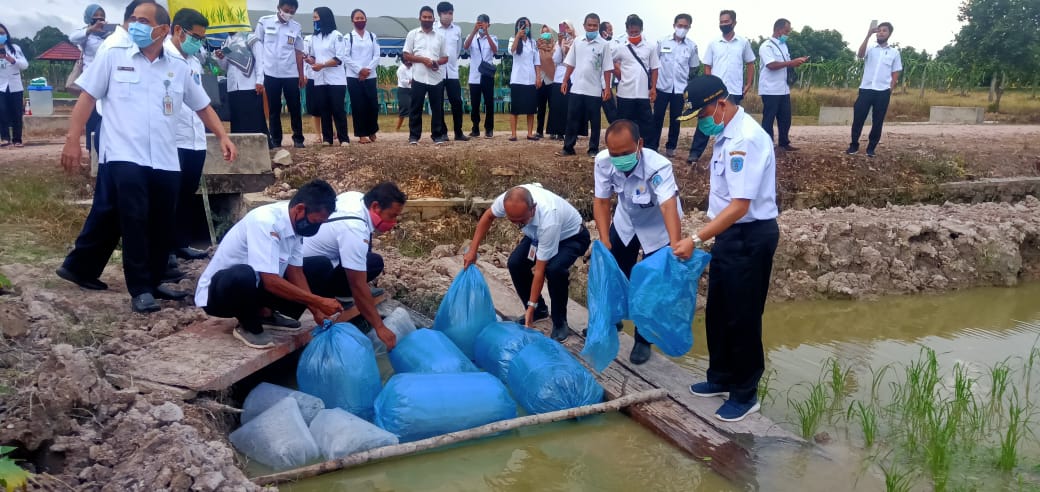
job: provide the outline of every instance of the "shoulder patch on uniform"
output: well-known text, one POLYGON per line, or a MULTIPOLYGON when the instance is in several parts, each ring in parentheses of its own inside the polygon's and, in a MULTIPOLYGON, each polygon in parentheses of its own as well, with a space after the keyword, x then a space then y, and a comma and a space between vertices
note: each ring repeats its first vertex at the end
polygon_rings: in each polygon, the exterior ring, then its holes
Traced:
POLYGON ((742 151, 736 150, 738 151, 733 151, 728 154, 731 156, 737 156, 737 155, 741 156, 745 156, 748 154, 744 151, 742 151))
POLYGON ((744 157, 732 157, 730 161, 730 167, 733 172, 739 172, 742 170, 744 162, 744 157))
POLYGON ((663 178, 658 174, 656 174, 652 177, 651 182, 655 187, 660 186, 663 182, 663 178))

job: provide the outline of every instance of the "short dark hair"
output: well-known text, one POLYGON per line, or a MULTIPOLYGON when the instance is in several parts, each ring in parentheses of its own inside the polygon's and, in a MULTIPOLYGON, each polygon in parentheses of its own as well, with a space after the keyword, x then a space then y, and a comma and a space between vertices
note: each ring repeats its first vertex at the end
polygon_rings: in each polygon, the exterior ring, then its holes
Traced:
POLYGON ((599 27, 599 31, 601 34, 606 32, 608 28, 612 29, 612 24, 608 21, 604 21, 600 23, 599 27))
POLYGON ((389 208, 395 203, 405 204, 407 199, 406 194, 399 189, 395 183, 391 182, 383 182, 374 186, 364 195, 363 201, 367 209, 374 203, 378 203, 381 209, 385 209, 389 208))
POLYGON ((158 3, 154 3, 155 7, 155 21, 157 26, 166 25, 171 25, 171 19, 168 10, 164 7, 158 3))
POLYGON ((634 142, 638 142, 641 137, 639 130, 638 125, 630 120, 624 119, 618 119, 608 126, 604 136, 604 141, 609 140, 609 136, 622 130, 627 130, 634 142))
POLYGON ((626 28, 635 26, 642 29, 644 24, 642 19, 636 14, 630 14, 626 19, 625 24, 626 28))
POLYGON ((303 202, 308 212, 326 212, 331 213, 336 211, 336 193, 330 184, 323 180, 319 179, 315 179, 300 187, 289 203, 290 208, 303 202))
POLYGON ((281 7, 287 5, 295 9, 299 9, 299 5, 297 0, 279 0, 277 7, 281 7))
POLYGON ((364 15, 367 20, 367 13, 363 10, 359 8, 355 8, 351 13, 350 16, 352 22, 354 20, 353 19, 357 13, 360 13, 364 15))
POLYGON ((878 25, 878 28, 884 27, 888 27, 890 33, 894 32, 894 29, 891 23, 886 21, 887 22, 883 22, 878 25))
POLYGON ((438 2, 436 9, 438 14, 441 14, 454 11, 454 7, 451 3, 446 1, 438 2))
POLYGON ((732 21, 735 22, 737 21, 737 16, 734 10, 721 10, 719 15, 720 17, 724 15, 729 15, 732 21))
POLYGON ((196 26, 200 26, 205 28, 209 26, 208 20, 206 17, 196 10, 188 8, 181 8, 174 16, 172 22, 173 26, 181 26, 183 29, 190 30, 196 26))
POLYGON ((692 16, 689 14, 683 13, 679 13, 675 18, 672 24, 676 23, 680 20, 685 20, 689 23, 692 24, 692 16))
POLYGON ((124 23, 132 17, 134 12, 139 5, 147 3, 155 3, 155 0, 132 0, 126 7, 124 11, 124 15, 123 19, 124 23))
POLYGON ((782 29, 786 26, 790 24, 790 21, 784 18, 780 18, 774 22, 773 29, 775 31, 782 29))
POLYGON ((583 23, 588 21, 589 19, 593 19, 600 23, 601 20, 597 13, 590 13, 585 16, 583 23))
POLYGON ((419 13, 421 18, 422 13, 427 11, 431 13, 432 16, 434 13, 434 9, 429 6, 424 6, 420 8, 420 12, 419 13))
POLYGON ((477 22, 481 22, 490 23, 490 19, 488 15, 489 14, 479 14, 477 17, 477 22))

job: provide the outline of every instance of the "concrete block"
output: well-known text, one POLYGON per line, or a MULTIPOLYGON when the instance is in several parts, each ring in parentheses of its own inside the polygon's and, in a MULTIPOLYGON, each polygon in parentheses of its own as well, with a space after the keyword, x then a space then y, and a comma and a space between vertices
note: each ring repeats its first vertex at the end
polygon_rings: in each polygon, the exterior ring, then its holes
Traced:
POLYGON ((25 134, 30 136, 66 134, 69 124, 69 115, 49 115, 45 116, 29 115, 23 117, 23 127, 25 134))
POLYGON ((929 121, 930 123, 951 124, 983 124, 985 115, 985 109, 981 107, 966 107, 944 106, 931 106, 929 121))
MULTIPOLYGON (((854 111, 852 107, 835 107, 821 106, 818 121, 818 125, 834 125, 849 126, 852 124, 854 111)), ((866 127, 872 124, 872 111, 869 111, 865 123, 866 127)))
POLYGON ((259 174, 272 172, 271 158, 266 135, 257 133, 258 134, 230 134, 231 139, 238 149, 238 158, 232 162, 224 162, 218 139, 213 135, 207 135, 207 154, 203 172, 207 175, 214 174, 259 174))

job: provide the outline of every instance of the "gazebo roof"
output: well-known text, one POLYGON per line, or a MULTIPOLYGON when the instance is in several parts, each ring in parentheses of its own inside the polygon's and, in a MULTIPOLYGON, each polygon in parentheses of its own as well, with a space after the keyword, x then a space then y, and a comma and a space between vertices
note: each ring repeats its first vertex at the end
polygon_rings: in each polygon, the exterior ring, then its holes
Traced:
POLYGON ((82 54, 79 48, 67 41, 63 41, 37 56, 36 59, 40 60, 59 61, 70 61, 74 62, 80 59, 82 54))

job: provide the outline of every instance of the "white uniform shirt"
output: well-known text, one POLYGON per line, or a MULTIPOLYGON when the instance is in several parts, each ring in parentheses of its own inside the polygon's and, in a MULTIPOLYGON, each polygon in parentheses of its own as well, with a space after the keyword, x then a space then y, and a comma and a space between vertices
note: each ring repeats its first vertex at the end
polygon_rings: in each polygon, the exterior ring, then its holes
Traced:
POLYGON ((511 43, 511 52, 513 56, 512 71, 511 70, 510 84, 535 86, 538 74, 537 66, 540 67, 540 58, 536 44, 533 40, 528 39, 523 42, 523 53, 515 53, 512 49, 516 42, 515 38, 511 43))
POLYGON ((375 80, 377 75, 377 68, 379 64, 380 48, 376 35, 370 31, 366 31, 363 36, 353 30, 344 38, 346 53, 345 57, 341 59, 344 63, 347 78, 358 78, 360 71, 365 68, 370 69, 369 79, 375 80))
POLYGON ((323 224, 316 235, 304 239, 302 254, 304 258, 315 256, 323 256, 331 260, 333 266, 341 265, 346 269, 363 272, 367 271, 367 257, 374 228, 368 211, 363 202, 364 195, 359 192, 347 192, 337 196, 336 211, 330 217, 330 222, 323 224))
POLYGON ((288 23, 281 23, 275 15, 268 15, 260 18, 253 34, 262 45, 261 56, 256 60, 263 74, 277 78, 298 78, 300 74, 297 67, 297 52, 305 52, 302 33, 300 24, 291 18, 288 23))
MULTIPOLYGON (((312 47, 312 43, 313 35, 306 35, 303 39, 303 53, 306 55, 310 55, 313 51, 312 47)), ((314 72, 310 65, 304 60, 302 67, 303 67, 303 74, 307 79, 308 81, 312 81, 314 78, 314 72)))
POLYGON ((407 66, 403 63, 400 63, 397 69, 396 76, 397 74, 397 83, 399 88, 406 88, 410 89, 412 82, 412 72, 411 68, 407 66))
POLYGON ((865 54, 865 65, 860 89, 866 89, 878 91, 891 90, 892 73, 899 72, 903 70, 899 49, 888 46, 883 47, 875 44, 868 49, 865 54))
MULTIPOLYGON (((494 53, 491 49, 488 40, 488 35, 480 36, 478 33, 471 42, 469 52, 470 56, 468 84, 480 84, 482 77, 478 68, 482 61, 495 65, 494 53)), ((499 49, 499 42, 496 36, 491 35, 490 38, 494 43, 497 49, 499 49)))
POLYGON ((567 67, 564 64, 564 58, 563 49, 558 42, 554 49, 552 60, 556 68, 554 76, 553 83, 558 84, 562 84, 565 76, 567 67))
POLYGON ((69 42, 80 48, 82 52, 82 68, 85 70, 94 59, 99 48, 105 39, 96 33, 88 32, 88 26, 78 29, 69 35, 69 42))
MULTIPOLYGON (((205 127, 197 113, 183 109, 177 113, 177 120, 176 147, 180 149, 197 150, 207 150, 207 144, 205 127)), ((184 57, 174 45, 171 39, 167 38, 163 45, 167 54, 172 57, 181 59, 189 66, 191 82, 202 89, 202 67, 197 57, 193 56, 184 57)))
POLYGON ((21 78, 21 71, 28 67, 28 62, 23 53, 20 47, 13 43, 10 45, 13 49, 7 54, 16 60, 14 64, 8 62, 6 58, 0 59, 0 92, 16 92, 23 91, 24 87, 21 78))
POLYGON ((175 57, 166 51, 152 63, 134 45, 126 48, 113 47, 99 54, 89 69, 76 80, 76 84, 93 97, 105 103, 105 115, 102 121, 99 162, 125 161, 159 170, 180 171, 176 148, 176 140, 179 111, 201 111, 211 103, 203 87, 192 80, 190 68, 182 58, 175 57), (173 112, 164 112, 164 99, 169 96, 173 112))
POLYGON ((787 66, 775 70, 769 69, 767 65, 774 62, 783 62, 792 60, 786 43, 782 43, 774 37, 766 40, 761 43, 759 51, 760 65, 758 94, 763 95, 785 95, 790 94, 790 89, 787 83, 787 66))
POLYGON ((689 78, 690 69, 700 66, 700 61, 697 46, 688 36, 680 42, 675 40, 673 35, 661 40, 658 47, 659 57, 661 66, 658 74, 657 87, 658 91, 673 94, 681 94, 685 93, 689 78))
MULTIPOLYGON (((222 59, 217 59, 218 65, 226 72, 228 92, 241 91, 255 91, 257 84, 263 85, 264 75, 262 71, 258 66, 258 61, 261 56, 262 45, 254 40, 251 40, 246 42, 250 47, 254 59, 254 63, 252 73, 248 76, 238 67, 230 63, 226 57, 222 59)), ((251 37, 251 33, 233 33, 232 36, 242 36, 251 37)))
MULTIPOLYGON (((551 260, 558 252, 560 241, 570 238, 579 232, 583 224, 583 220, 577 210, 569 203, 561 197, 543 188, 538 184, 520 185, 531 193, 535 206, 535 213, 530 222, 522 228, 522 232, 537 244, 536 255, 537 260, 546 261, 551 260)), ((504 204, 506 193, 502 193, 492 203, 491 210, 494 216, 500 218, 507 216, 504 204)))
POLYGON ((600 97, 603 93, 604 73, 613 70, 612 44, 598 36, 589 41, 582 33, 581 38, 574 41, 571 49, 567 54, 564 60, 564 65, 574 67, 568 92, 580 95, 600 97))
POLYGON ((615 168, 611 162, 609 150, 603 150, 596 156, 594 165, 595 193, 596 198, 608 199, 617 193, 618 201, 613 218, 613 223, 624 244, 629 244, 633 237, 638 237, 642 248, 645 253, 653 252, 671 243, 660 208, 661 203, 675 197, 679 217, 683 214, 670 160, 649 149, 643 149, 637 165, 628 176, 615 168))
MULTIPOLYGON (((428 34, 420 28, 415 28, 407 34, 403 52, 416 56, 428 58, 437 61, 442 57, 447 56, 444 39, 434 28, 428 34)), ((430 85, 435 85, 443 81, 445 77, 445 67, 440 67, 435 71, 420 63, 413 63, 412 69, 414 82, 430 85)))
MULTIPOLYGON (((134 45, 126 29, 121 25, 117 25, 113 33, 107 37, 105 39, 98 48, 95 54, 95 60, 103 53, 114 47, 123 47, 127 48, 134 45)), ((95 108, 99 115, 104 115, 103 106, 103 102, 99 100, 95 102, 95 108)), ((82 70, 86 72, 86 66, 82 70)))
POLYGON ((708 44, 703 63, 711 68, 711 74, 723 80, 729 94, 736 96, 743 95, 745 64, 756 61, 749 40, 738 35, 734 35, 733 40, 727 41, 723 36, 708 44))
MULTIPOLYGON (((342 62, 346 57, 346 50, 345 39, 341 33, 335 30, 327 35, 311 35, 310 50, 308 54, 314 56, 316 63, 324 63, 336 58, 342 62)), ((335 65, 326 67, 317 71, 312 70, 312 78, 316 86, 332 85, 337 86, 345 86, 347 76, 342 66, 335 65)))
POLYGON ((445 78, 457 80, 459 77, 458 60, 462 44, 462 34, 461 30, 454 22, 445 28, 440 21, 436 21, 433 29, 440 34, 444 40, 444 48, 448 58, 448 63, 440 69, 445 71, 445 78))
POLYGON ((613 63, 620 63, 622 77, 619 81, 617 91, 617 97, 628 99, 649 99, 649 86, 650 76, 647 71, 652 71, 661 67, 656 43, 647 40, 643 37, 638 45, 632 45, 630 41, 626 39, 617 46, 617 50, 613 52, 613 63), (632 49, 639 58, 633 56, 632 49))
POLYGON ((708 217, 714 219, 734 199, 751 199, 749 212, 736 223, 773 219, 777 217, 775 174, 776 166, 772 140, 757 121, 740 108, 735 116, 716 139, 711 162, 710 188, 708 217))
POLYGON ((199 307, 207 307, 210 283, 212 278, 217 272, 239 264, 247 264, 256 271, 259 285, 259 274, 265 273, 283 276, 289 266, 302 266, 302 238, 296 235, 289 217, 288 201, 281 201, 259 207, 251 211, 230 229, 219 245, 212 259, 200 277, 196 287, 195 304, 199 307))

